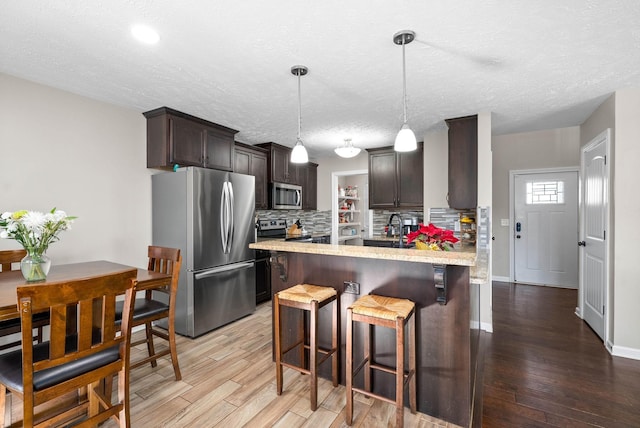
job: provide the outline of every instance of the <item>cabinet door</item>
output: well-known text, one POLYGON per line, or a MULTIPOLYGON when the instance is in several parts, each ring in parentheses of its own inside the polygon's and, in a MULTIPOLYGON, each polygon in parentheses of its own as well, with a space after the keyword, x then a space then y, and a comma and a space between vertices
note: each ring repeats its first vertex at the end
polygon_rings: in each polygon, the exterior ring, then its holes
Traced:
POLYGON ((234 159, 234 172, 254 176, 255 178, 255 209, 268 209, 268 184, 267 177, 268 171, 267 154, 263 152, 259 152, 251 149, 247 149, 241 145, 236 145, 234 159))
POLYGON ((448 135, 449 139, 448 164, 449 169, 448 178, 448 199, 450 208, 462 209, 473 208, 477 207, 477 115, 445 120, 449 128, 448 135))
POLYGON ((417 150, 410 152, 400 152, 396 154, 398 160, 397 167, 398 193, 397 207, 406 208, 418 208, 423 207, 423 145, 420 143, 417 150))
POLYGON ((272 166, 271 164, 272 172, 272 182, 281 182, 288 183, 290 179, 289 172, 289 157, 290 151, 285 150, 278 148, 274 147, 271 149, 272 157, 272 166))
POLYGON ((266 154, 252 154, 251 157, 250 174, 255 177, 255 209, 268 209, 268 189, 267 176, 268 172, 267 165, 267 158, 266 154))
POLYGON ((233 171, 234 140, 232 136, 223 134, 213 129, 206 128, 204 132, 204 143, 205 167, 215 169, 229 171, 233 171))
POLYGON ((251 157, 251 153, 237 148, 236 147, 234 157, 234 172, 242 174, 253 175, 250 171, 251 157))
POLYGON ((317 210, 317 164, 309 163, 303 166, 298 166, 298 171, 300 184, 303 186, 303 204, 302 208, 308 210, 317 210))
POLYGON ((269 261, 268 259, 258 259, 255 264, 256 272, 256 304, 258 304, 271 299, 271 271, 269 261))
POLYGON ((391 151, 375 153, 369 153, 369 204, 370 208, 382 209, 391 208, 395 208, 397 195, 396 186, 396 159, 395 152, 391 151))
POLYGON ((170 125, 171 163, 174 164, 196 166, 204 166, 203 161, 203 127, 193 123, 185 119, 178 117, 170 117, 170 125))

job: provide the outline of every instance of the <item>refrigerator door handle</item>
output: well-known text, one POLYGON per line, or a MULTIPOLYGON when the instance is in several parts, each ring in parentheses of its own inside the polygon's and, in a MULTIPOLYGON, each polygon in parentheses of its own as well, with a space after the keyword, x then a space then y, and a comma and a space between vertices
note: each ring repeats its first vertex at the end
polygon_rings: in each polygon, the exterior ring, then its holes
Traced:
POLYGON ((222 246, 223 253, 227 253, 227 218, 226 214, 227 200, 227 182, 224 182, 221 194, 220 209, 220 227, 222 246))
POLYGON ((211 269, 195 274, 195 278, 196 280, 216 275, 220 273, 237 270, 245 269, 253 267, 255 263, 252 261, 250 262, 245 262, 228 265, 211 269))
POLYGON ((234 195, 233 186, 232 182, 228 182, 228 198, 229 210, 230 214, 229 219, 230 220, 228 228, 228 252, 231 252, 233 244, 234 232, 235 225, 234 224, 235 217, 234 208, 234 195))

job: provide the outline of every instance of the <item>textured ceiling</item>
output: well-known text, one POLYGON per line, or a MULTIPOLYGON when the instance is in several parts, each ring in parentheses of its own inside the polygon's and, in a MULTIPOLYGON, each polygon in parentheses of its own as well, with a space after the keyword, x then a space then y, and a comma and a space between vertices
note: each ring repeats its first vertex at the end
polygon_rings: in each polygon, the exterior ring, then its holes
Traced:
POLYGON ((292 147, 297 130, 297 81, 289 69, 298 63, 309 67, 309 75, 302 77, 302 138, 312 157, 327 155, 347 137, 357 146, 369 148, 391 144, 402 123, 402 48, 392 43, 393 34, 406 28, 416 32, 416 41, 406 46, 408 110, 409 123, 420 140, 423 133, 445 127, 443 119, 491 111, 494 135, 578 125, 614 90, 640 86, 640 2, 636 0, 450 1, 326 0, 322 1, 250 0, 219 1, 85 0, 23 0, 3 2, 0 14, 0 72, 16 76, 142 112, 165 105, 238 130, 237 140, 251 144, 271 141, 292 147), (142 45, 131 38, 129 28, 136 23, 146 23, 160 32, 160 42, 153 46, 142 45))

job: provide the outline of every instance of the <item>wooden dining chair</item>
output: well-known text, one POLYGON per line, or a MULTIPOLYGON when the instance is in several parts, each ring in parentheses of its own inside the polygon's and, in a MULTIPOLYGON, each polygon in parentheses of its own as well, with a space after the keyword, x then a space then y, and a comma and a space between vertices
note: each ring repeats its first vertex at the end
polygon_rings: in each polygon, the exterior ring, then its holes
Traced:
MULTIPOLYGON (((6 250, 0 251, 0 266, 1 270, 0 275, 13 270, 12 267, 16 264, 19 270, 19 263, 27 254, 26 250, 21 249, 19 250, 6 250)), ((32 339, 38 343, 41 343, 43 339, 43 327, 49 324, 49 315, 47 311, 42 313, 35 314, 32 325, 36 331, 36 335, 32 339)), ((20 333, 21 330, 19 317, 11 320, 0 321, 0 337, 4 337, 15 334, 20 333)), ((11 342, 0 345, 0 351, 20 346, 21 342, 19 339, 11 342)))
POLYGON ((81 426, 96 426, 100 422, 112 418, 116 419, 120 427, 129 427, 129 349, 132 310, 137 269, 133 269, 119 273, 84 279, 18 287, 17 295, 23 334, 22 349, 0 355, 0 426, 4 426, 6 395, 8 390, 23 400, 23 427, 65 425, 76 419, 84 419, 81 426), (49 308, 51 316, 51 332, 49 341, 38 344, 31 343, 32 313, 49 308), (77 406, 58 410, 58 412, 36 415, 34 408, 43 403, 58 399, 68 393, 86 389, 87 398, 78 400, 77 406), (115 404, 104 394, 102 380, 118 375, 118 396, 115 404), (123 315, 119 334, 115 324, 115 310, 116 296, 125 294, 123 315), (78 315, 67 318, 67 306, 75 307, 78 315), (67 335, 67 323, 73 323, 77 333, 67 335))
MULTIPOLYGON (((182 380, 178 362, 175 338, 175 311, 177 290, 182 259, 179 249, 156 246, 148 246, 148 270, 171 275, 170 284, 159 287, 155 286, 151 288, 138 286, 135 291, 144 291, 144 298, 136 298, 132 322, 133 327, 145 325, 145 338, 131 343, 131 347, 146 343, 147 347, 148 357, 139 360, 131 363, 131 368, 135 368, 150 362, 152 367, 157 367, 157 359, 170 354, 176 381, 182 380), (156 353, 153 339, 154 335, 168 341, 168 348, 156 353), (156 321, 167 319, 167 330, 160 330, 153 325, 156 321)), ((116 320, 120 316, 122 304, 116 304, 116 320)))

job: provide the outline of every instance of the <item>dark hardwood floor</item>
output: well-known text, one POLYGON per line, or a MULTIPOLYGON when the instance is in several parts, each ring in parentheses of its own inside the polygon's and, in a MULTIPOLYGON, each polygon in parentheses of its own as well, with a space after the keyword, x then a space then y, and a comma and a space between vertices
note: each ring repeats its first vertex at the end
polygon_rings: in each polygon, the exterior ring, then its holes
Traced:
POLYGON ((577 290, 493 282, 493 334, 484 334, 485 344, 483 394, 483 427, 580 427, 587 426, 610 427, 640 427, 640 361, 610 356, 597 335, 574 313, 577 302, 577 290))

